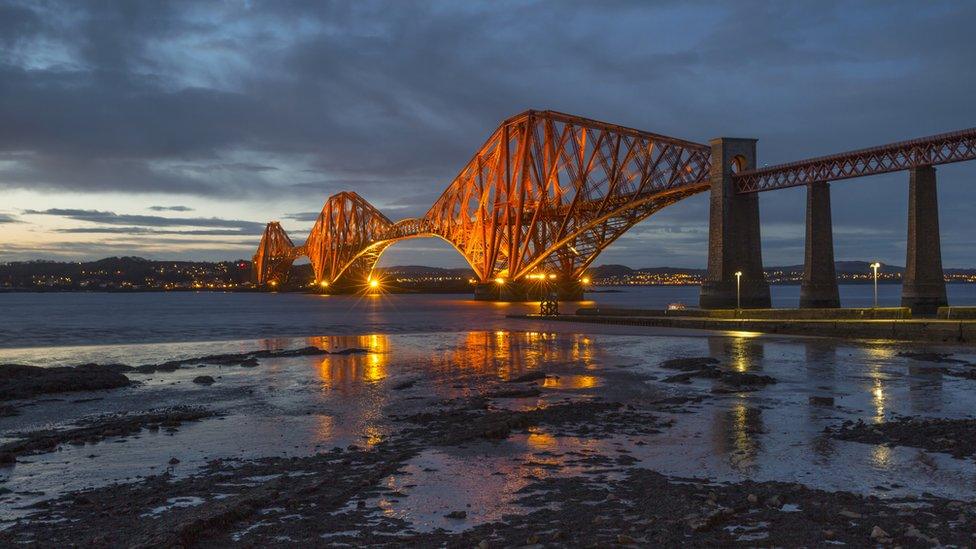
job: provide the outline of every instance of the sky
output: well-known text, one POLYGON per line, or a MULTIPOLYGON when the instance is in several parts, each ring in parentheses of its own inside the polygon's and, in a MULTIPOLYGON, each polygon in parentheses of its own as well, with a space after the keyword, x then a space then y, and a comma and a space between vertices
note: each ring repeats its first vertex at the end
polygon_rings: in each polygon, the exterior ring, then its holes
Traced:
MULTIPOLYGON (((976 2, 584 1, 413 2, 242 1, 190 2, 0 0, 0 262, 34 259, 86 260, 127 254, 156 259, 228 260, 252 256, 265 223, 275 218, 300 243, 329 194, 354 189, 394 220, 423 214, 503 119, 528 109, 551 109, 703 143, 720 136, 758 138, 759 165, 779 163, 976 126, 976 2)), ((907 172, 833 183, 832 192, 836 258, 904 265, 907 216, 907 172)), ((707 193, 666 208, 630 230, 595 260, 597 264, 703 267, 707 259, 707 193)), ((943 260, 947 267, 976 267, 976 162, 938 168, 943 260)), ((805 190, 798 188, 760 195, 764 262, 769 266, 803 262, 805 190)), ((465 261, 448 245, 435 239, 405 241, 390 248, 380 263, 461 267, 465 261)))

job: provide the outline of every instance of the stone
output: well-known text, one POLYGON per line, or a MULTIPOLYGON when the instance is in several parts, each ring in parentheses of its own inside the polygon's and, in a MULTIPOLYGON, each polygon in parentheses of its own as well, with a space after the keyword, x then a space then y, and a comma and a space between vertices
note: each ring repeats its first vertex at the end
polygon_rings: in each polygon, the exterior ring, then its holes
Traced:
POLYGON ((840 308, 839 292, 836 277, 834 257, 829 183, 813 183, 807 185, 806 235, 804 273, 800 291, 800 308, 840 308))
POLYGON ((747 501, 752 504, 754 504, 758 503, 758 497, 754 494, 748 494, 747 497, 747 501))
POLYGON ((910 307, 913 314, 934 315, 939 307, 947 305, 946 289, 941 254, 936 181, 936 170, 931 165, 910 169, 909 194, 908 230, 906 266, 903 279, 901 303, 903 307, 910 307))
POLYGON ((467 515, 466 511, 461 510, 457 511, 453 511, 445 515, 446 518, 453 519, 464 519, 467 515))
POLYGON ((180 463, 180 460, 177 458, 173 457, 167 462, 171 465, 175 465, 180 463))
POLYGON ((875 525, 872 529, 870 536, 872 539, 879 540, 885 539, 889 538, 889 534, 879 527, 880 526, 875 525))
POLYGON ((759 198, 757 193, 740 194, 736 192, 733 173, 754 168, 756 164, 756 139, 718 138, 710 141, 711 150, 709 235, 707 276, 701 287, 699 304, 703 308, 734 308, 741 304, 743 308, 771 308, 770 290, 763 271, 760 233, 759 198), (743 272, 740 279, 735 276, 735 272, 743 272))
POLYGON ((826 396, 809 396, 809 402, 811 405, 824 406, 834 406, 834 398, 826 396))
POLYGON ((201 375, 203 376, 198 376, 193 379, 193 382, 198 384, 209 385, 215 382, 214 377, 206 375, 201 375))

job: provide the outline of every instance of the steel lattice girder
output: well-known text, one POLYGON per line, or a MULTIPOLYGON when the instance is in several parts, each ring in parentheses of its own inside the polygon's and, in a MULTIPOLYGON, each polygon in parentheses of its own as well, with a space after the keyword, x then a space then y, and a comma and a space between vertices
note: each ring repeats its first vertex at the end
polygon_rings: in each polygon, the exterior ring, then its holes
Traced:
POLYGON ((562 273, 577 273, 623 232, 655 210, 641 207, 660 196, 698 192, 708 189, 709 151, 708 146, 550 111, 528 111, 504 121, 423 217, 430 225, 430 231, 446 239, 463 253, 481 281, 500 276, 519 279, 541 267, 549 255, 560 249, 577 249, 559 262, 562 273), (585 240, 585 251, 575 246, 579 238, 585 240))
POLYGON ((734 175, 738 193, 759 192, 821 182, 826 182, 904 170, 924 166, 929 166, 976 159, 976 128, 969 129, 854 151, 763 168, 734 175))
POLYGON ((667 205, 709 188, 709 146, 551 111, 527 111, 503 122, 421 218, 392 222, 355 192, 345 192, 329 197, 304 246, 290 253, 309 255, 317 280, 334 282, 350 270, 367 276, 384 250, 399 239, 434 236, 447 241, 462 254, 482 282, 500 276, 518 280, 538 269, 556 270, 577 278, 601 251, 632 226, 667 205))
POLYGON ((277 221, 271 221, 266 227, 256 253, 253 257, 252 268, 258 284, 264 284, 272 281, 281 282, 287 281, 288 272, 294 260, 302 254, 300 249, 296 248, 291 240, 277 221))

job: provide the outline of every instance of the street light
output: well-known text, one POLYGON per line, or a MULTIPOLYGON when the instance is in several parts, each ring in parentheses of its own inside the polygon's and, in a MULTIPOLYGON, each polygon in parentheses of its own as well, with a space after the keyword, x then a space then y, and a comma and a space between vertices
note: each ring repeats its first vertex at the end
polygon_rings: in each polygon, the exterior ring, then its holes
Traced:
POLYGON ((741 291, 740 293, 741 285, 741 278, 743 273, 741 271, 737 271, 733 274, 735 274, 737 283, 736 287, 737 291, 737 310, 741 308, 741 291))
POLYGON ((878 308, 878 270, 881 265, 879 262, 874 262, 869 266, 873 269, 874 287, 874 308, 878 308))

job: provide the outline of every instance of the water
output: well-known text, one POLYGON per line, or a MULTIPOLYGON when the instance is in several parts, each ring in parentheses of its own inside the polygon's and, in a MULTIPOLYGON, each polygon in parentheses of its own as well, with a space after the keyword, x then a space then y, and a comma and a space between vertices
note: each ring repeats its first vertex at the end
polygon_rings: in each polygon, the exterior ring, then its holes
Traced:
MULTIPOLYGON (((0 348, 229 340, 294 336, 380 333, 405 333, 508 329, 512 324, 504 315, 537 311, 537 304, 515 304, 476 302, 468 295, 383 295, 376 297, 330 296, 301 294, 222 293, 0 293, 0 348)), ((673 302, 695 305, 698 299, 698 286, 673 287, 623 287, 613 292, 597 292, 586 294, 590 301, 560 304, 563 311, 571 311, 580 306, 615 306, 645 308, 662 308, 673 302)), ((839 288, 844 306, 870 306, 873 301, 872 287, 868 285, 843 285, 839 288)), ((948 286, 949 300, 953 305, 976 305, 976 284, 953 284, 948 286)), ((795 307, 799 299, 799 286, 772 286, 772 298, 774 307, 795 307)), ((878 288, 881 306, 894 306, 900 303, 900 285, 883 285, 878 288)))
MULTIPOLYGON (((861 343, 815 338, 781 338, 738 333, 683 335, 669 330, 646 331, 638 335, 520 331, 524 324, 512 321, 510 330, 347 336, 93 347, 89 354, 115 354, 137 360, 313 345, 325 348, 364 347, 372 352, 364 355, 333 355, 266 359, 256 368, 207 366, 168 373, 129 374, 138 384, 125 389, 76 394, 27 404, 20 416, 0 419, 4 434, 63 425, 97 413, 146 410, 178 404, 201 405, 222 413, 222 418, 184 424, 176 433, 146 432, 27 457, 13 467, 0 468, 0 484, 10 491, 0 498, 0 524, 28 512, 22 506, 69 491, 138 479, 167 470, 180 477, 196 473, 209 459, 305 456, 354 443, 368 448, 402 427, 390 415, 430 410, 443 401, 479 394, 503 380, 540 369, 560 376, 543 385, 540 397, 492 402, 495 407, 536 407, 578 398, 638 403, 688 393, 706 397, 692 412, 664 415, 676 424, 658 434, 595 439, 556 435, 542 426, 502 441, 429 449, 407 463, 405 475, 393 475, 383 484, 412 495, 395 501, 381 495, 376 505, 422 530, 459 527, 443 517, 446 511, 472 505, 467 526, 515 511, 512 501, 525 483, 525 465, 545 458, 558 467, 531 469, 536 476, 579 474, 570 454, 615 455, 623 447, 645 467, 670 475, 736 481, 744 479, 796 482, 828 490, 842 490, 891 497, 929 492, 947 497, 969 499, 976 489, 976 463, 911 448, 845 442, 824 437, 823 429, 849 419, 876 422, 906 414, 956 418, 971 416, 974 405, 973 381, 944 375, 930 365, 898 355, 901 350, 921 350, 911 344, 861 343), (660 362, 673 357, 711 355, 733 369, 772 375, 779 382, 755 393, 711 395, 711 379, 685 385, 662 382, 675 371, 660 369, 660 362), (834 408, 812 405, 810 395, 831 395, 837 400, 834 408), (218 379, 213 386, 200 386, 189 381, 201 373, 218 379), (416 383, 408 389, 393 389, 409 379, 416 383), (167 464, 172 456, 181 460, 175 467, 167 464)), ((976 363, 973 350, 935 346, 927 349, 953 353, 960 359, 976 363)), ((1 355, 27 355, 37 349, 7 349, 1 355)), ((63 348, 67 358, 79 349, 63 348)))
MULTIPOLYGON (((136 384, 122 389, 61 395, 18 402, 20 416, 0 418, 0 439, 26 431, 69 426, 80 419, 108 412, 131 412, 184 404, 206 406, 223 416, 183 425, 176 433, 146 432, 27 457, 13 466, 0 468, 0 524, 30 512, 23 506, 74 490, 132 481, 168 470, 178 477, 194 474, 212 459, 310 455, 351 444, 368 447, 402 428, 390 416, 432 409, 446 399, 468 398, 521 373, 542 369, 560 376, 541 387, 541 396, 506 403, 495 399, 493 406, 535 407, 577 398, 639 403, 692 392, 705 398, 692 413, 673 413, 674 426, 635 445, 635 436, 599 440, 558 435, 537 427, 501 442, 428 449, 405 465, 409 478, 393 475, 383 483, 412 497, 374 502, 385 513, 405 519, 418 530, 459 527, 444 518, 444 511, 473 505, 468 525, 518 511, 511 503, 526 482, 520 472, 546 452, 561 470, 532 469, 537 476, 578 474, 567 455, 593 453, 613 456, 623 447, 645 467, 670 475, 728 480, 777 480, 888 497, 925 493, 969 500, 976 489, 976 463, 911 448, 856 443, 825 438, 823 430, 847 420, 878 422, 901 415, 959 418, 972 416, 975 381, 942 374, 939 367, 898 355, 900 351, 953 353, 961 360, 976 364, 976 352, 961 347, 885 342, 854 342, 826 339, 507 319, 506 314, 534 311, 538 305, 476 302, 463 295, 402 295, 365 298, 292 294, 208 293, 0 294, 0 362, 48 365, 93 362, 151 363, 210 354, 308 346, 369 349, 370 354, 263 359, 257 368, 206 366, 152 374, 129 373, 136 384), (774 376, 779 382, 754 393, 712 395, 710 379, 683 385, 664 382, 660 362, 677 356, 714 356, 729 368, 774 376), (835 407, 810 405, 810 395, 833 395, 835 407), (200 374, 217 379, 211 387, 191 383, 200 374), (406 381, 416 382, 409 389, 393 389, 406 381)), ((660 308, 672 302, 697 303, 697 287, 647 287, 589 294, 593 301, 561 305, 565 311, 584 305, 660 308)), ((845 306, 871 305, 872 286, 841 286, 845 306)), ((951 303, 976 305, 976 285, 949 285, 951 303)), ((774 306, 795 306, 800 289, 795 285, 772 288, 774 306)), ((161 504, 158 511, 219 500, 220 493, 161 504)), ((881 305, 898 305, 900 287, 886 284, 879 289, 881 305)))

